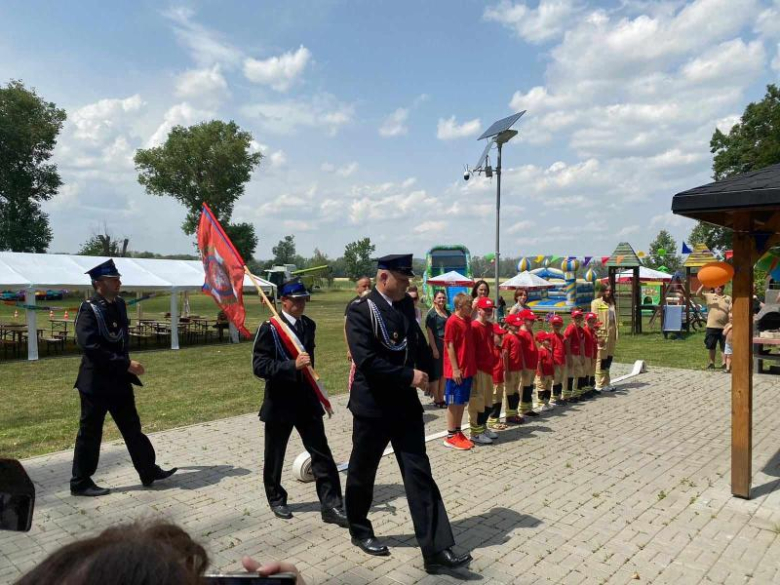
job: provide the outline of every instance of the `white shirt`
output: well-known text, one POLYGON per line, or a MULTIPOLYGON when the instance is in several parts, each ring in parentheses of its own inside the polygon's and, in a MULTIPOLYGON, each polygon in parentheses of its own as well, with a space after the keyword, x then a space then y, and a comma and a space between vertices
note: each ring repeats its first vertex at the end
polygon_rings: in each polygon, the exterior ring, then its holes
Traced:
POLYGON ((289 314, 283 310, 282 311, 282 315, 291 323, 294 328, 296 324, 297 323, 297 319, 289 314))
POLYGON ((392 307, 393 307, 393 303, 392 299, 383 293, 377 288, 377 291, 388 304, 392 307))

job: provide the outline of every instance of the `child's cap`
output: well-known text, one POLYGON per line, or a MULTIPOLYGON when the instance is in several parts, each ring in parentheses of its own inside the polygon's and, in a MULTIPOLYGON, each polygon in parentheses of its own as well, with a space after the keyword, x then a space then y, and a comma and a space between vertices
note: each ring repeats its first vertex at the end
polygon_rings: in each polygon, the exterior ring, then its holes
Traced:
POLYGON ((548 334, 544 331, 539 331, 536 335, 536 341, 540 343, 541 343, 548 340, 548 334))
POLYGON ((558 315, 554 315, 551 319, 551 324, 554 325, 561 325, 564 323, 563 318, 558 315))
POLYGON ((576 309, 572 311, 571 314, 572 319, 583 317, 583 313, 581 310, 577 309, 576 309))
POLYGON ((498 324, 493 324, 493 333, 496 335, 503 335, 507 333, 507 331, 499 326, 498 324))
POLYGON ((596 314, 591 312, 588 312, 585 317, 586 321, 595 320, 599 319, 598 318, 596 314))
POLYGON ((493 300, 488 297, 480 297, 477 301, 477 308, 485 310, 493 310, 495 304, 493 300))
POLYGON ((523 309, 525 310, 519 312, 518 314, 520 318, 521 319, 525 321, 535 321, 536 317, 534 313, 529 309, 523 309))

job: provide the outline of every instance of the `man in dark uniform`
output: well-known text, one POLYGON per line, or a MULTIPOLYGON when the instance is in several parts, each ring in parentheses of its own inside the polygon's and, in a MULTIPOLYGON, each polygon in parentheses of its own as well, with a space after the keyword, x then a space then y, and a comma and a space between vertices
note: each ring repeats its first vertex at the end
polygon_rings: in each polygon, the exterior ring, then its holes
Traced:
POLYGON ((279 518, 290 520, 293 516, 287 505, 287 493, 281 485, 281 478, 287 445, 293 428, 297 429, 305 448, 309 452, 318 495, 322 508, 321 516, 324 522, 346 527, 347 519, 343 509, 343 500, 338 471, 327 441, 323 421, 324 410, 314 390, 301 371, 314 364, 315 335, 316 323, 303 314, 309 294, 300 278, 283 283, 279 291, 283 309, 280 316, 294 333, 306 350, 293 359, 281 339, 283 335, 270 320, 262 323, 256 335, 253 351, 253 370, 255 375, 266 380, 264 399, 259 415, 265 426, 265 436, 263 478, 267 498, 272 511, 279 518))
POLYGON ((378 542, 367 516, 372 503, 375 477, 383 453, 389 442, 393 448, 402 476, 417 539, 422 551, 426 571, 431 573, 464 566, 472 560, 470 555, 457 556, 452 550, 454 539, 440 492, 432 476, 430 463, 426 452, 422 408, 415 387, 427 387, 427 374, 423 370, 431 364, 430 351, 415 318, 414 305, 406 293, 412 273, 412 255, 392 255, 379 258, 375 289, 350 306, 347 321, 347 336, 356 371, 348 406, 353 415, 353 446, 346 485, 346 509, 353 543, 369 555, 389 555, 388 548, 378 542))
POLYGON ((88 271, 95 293, 90 300, 83 302, 79 309, 75 325, 76 340, 83 353, 75 388, 79 390, 81 409, 80 425, 76 440, 70 485, 71 494, 79 496, 99 496, 108 494, 110 489, 98 487, 91 478, 97 468, 105 414, 110 413, 122 435, 143 485, 149 487, 155 481, 171 477, 178 469, 164 470, 157 466, 155 452, 147 436, 142 433, 140 420, 135 404, 132 385, 143 386, 138 377, 144 373, 143 365, 129 358, 129 325, 126 306, 119 294, 122 281, 114 263, 111 259, 88 271))

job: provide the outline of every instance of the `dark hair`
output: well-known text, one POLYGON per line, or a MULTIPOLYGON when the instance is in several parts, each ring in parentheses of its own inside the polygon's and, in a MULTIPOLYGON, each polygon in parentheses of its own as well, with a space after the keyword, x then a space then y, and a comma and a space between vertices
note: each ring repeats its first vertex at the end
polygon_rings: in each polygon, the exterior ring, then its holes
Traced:
POLYGON ((105 530, 97 536, 77 541, 62 547, 50 555, 35 568, 17 581, 15 585, 102 585, 108 583, 120 583, 124 585, 199 585, 208 564, 208 556, 202 546, 198 544, 180 527, 167 523, 135 523, 116 526, 105 530))
POLYGON ((603 300, 609 304, 613 305, 615 304, 614 291, 610 284, 604 286, 601 292, 601 296, 602 300, 603 300), (606 291, 609 291, 609 299, 604 299, 606 291))
POLYGON ((484 280, 479 280, 477 281, 476 281, 472 289, 472 290, 471 294, 472 298, 477 298, 477 292, 479 287, 483 284, 487 287, 487 296, 491 295, 490 294, 490 288, 488 283, 484 280))
POLYGON ((434 299, 440 294, 444 295, 446 299, 447 295, 447 294, 444 289, 439 289, 434 293, 433 298, 434 299))
POLYGON ((514 296, 514 300, 517 301, 517 298, 520 292, 524 292, 526 296, 527 299, 528 295, 528 290, 524 288, 519 288, 515 290, 514 296))

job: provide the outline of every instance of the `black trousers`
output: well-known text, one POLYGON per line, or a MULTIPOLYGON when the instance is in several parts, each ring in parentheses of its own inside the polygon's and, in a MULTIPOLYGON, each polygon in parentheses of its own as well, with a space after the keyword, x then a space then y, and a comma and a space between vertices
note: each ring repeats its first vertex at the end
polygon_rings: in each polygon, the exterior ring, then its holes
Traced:
POLYGON ((421 415, 416 415, 407 420, 389 420, 382 418, 367 418, 353 417, 353 446, 346 483, 345 506, 350 525, 350 532, 353 537, 363 539, 374 536, 373 527, 367 517, 372 504, 375 478, 382 455, 388 443, 392 444, 402 477, 417 540, 424 556, 431 556, 454 545, 454 539, 441 494, 433 478, 424 440, 424 427, 421 415))
POLYGON ((132 389, 107 396, 90 395, 80 392, 81 408, 80 424, 75 444, 71 483, 71 489, 78 490, 94 485, 91 477, 97 469, 104 422, 106 414, 110 413, 124 439, 134 466, 142 480, 151 477, 156 467, 156 457, 154 449, 148 437, 142 433, 140 420, 136 407, 132 389))
POLYGON ((341 507, 343 502, 339 474, 328 444, 322 417, 314 417, 310 419, 294 422, 265 422, 265 432, 263 481, 268 501, 270 506, 286 505, 288 495, 281 484, 281 480, 286 450, 293 427, 297 430, 302 440, 305 449, 311 456, 312 471, 315 478, 318 497, 323 508, 341 507))

